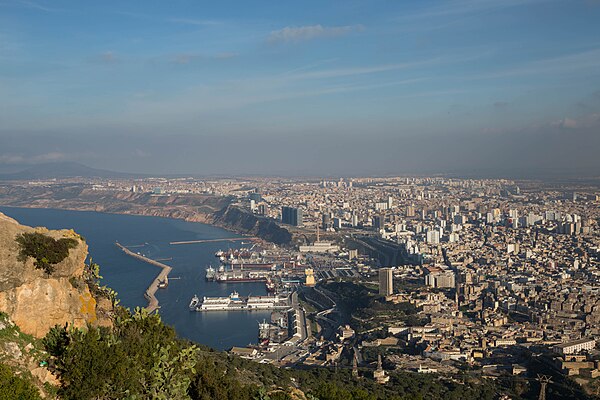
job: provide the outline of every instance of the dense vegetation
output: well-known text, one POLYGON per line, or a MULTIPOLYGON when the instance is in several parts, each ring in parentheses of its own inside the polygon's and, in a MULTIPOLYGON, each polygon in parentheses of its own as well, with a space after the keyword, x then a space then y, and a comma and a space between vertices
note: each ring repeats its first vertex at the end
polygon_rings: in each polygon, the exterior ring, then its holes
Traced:
POLYGON ((306 394, 308 399, 331 400, 364 399, 369 400, 386 399, 459 398, 464 400, 493 398, 494 391, 492 386, 453 383, 433 377, 409 373, 391 373, 392 381, 387 385, 377 385, 370 376, 371 372, 363 371, 365 377, 359 380, 352 380, 349 370, 314 369, 306 371, 285 370, 245 360, 198 346, 177 338, 173 329, 164 325, 157 314, 150 315, 139 309, 132 314, 119 307, 114 329, 89 327, 85 331, 55 326, 42 341, 51 358, 50 366, 60 377, 62 384, 58 394, 63 399, 189 399, 198 400, 221 399, 244 400, 290 400, 296 398, 293 393, 299 390, 306 394))
POLYGON ((29 381, 15 375, 11 368, 3 364, 0 364, 0 399, 27 400, 36 400, 40 399, 39 393, 36 387, 32 385, 29 381))
POLYGON ((115 329, 88 327, 87 331, 77 330, 69 330, 65 327, 54 327, 43 340, 48 353, 53 356, 53 367, 60 377, 63 386, 58 393, 63 397, 69 399, 112 398, 131 398, 175 399, 186 398, 187 391, 195 372, 196 350, 195 346, 187 346, 176 339, 174 330, 162 324, 159 315, 149 315, 142 309, 131 315, 123 309, 116 318, 115 329))
POLYGON ((397 304, 385 301, 378 295, 377 291, 369 288, 364 285, 349 281, 337 281, 328 283, 322 286, 335 297, 338 308, 341 314, 343 323, 348 323, 359 332, 386 325, 390 322, 402 322, 407 325, 422 325, 426 322, 418 318, 417 313, 417 309, 411 304, 407 302, 397 304))
POLYGON ((55 266, 66 258, 69 253, 69 249, 73 248, 77 246, 77 240, 70 238, 62 238, 58 240, 37 232, 32 233, 24 233, 17 236, 16 241, 21 246, 18 260, 25 262, 29 256, 35 259, 34 264, 35 268, 44 270, 49 275, 54 272, 55 266))

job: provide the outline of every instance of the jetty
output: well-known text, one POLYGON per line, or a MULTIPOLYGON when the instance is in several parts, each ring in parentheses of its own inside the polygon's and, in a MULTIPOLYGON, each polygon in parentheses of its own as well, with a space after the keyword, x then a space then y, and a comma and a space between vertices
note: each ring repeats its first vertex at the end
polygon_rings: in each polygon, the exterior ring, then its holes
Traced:
POLYGON ((170 242, 170 245, 175 245, 192 244, 201 243, 220 242, 227 241, 231 242, 248 240, 250 241, 254 241, 261 240, 257 237, 241 237, 239 238, 230 238, 212 239, 196 240, 184 241, 180 241, 170 242))
POLYGON ((115 242, 116 246, 120 248, 124 253, 147 263, 161 268, 161 272, 156 277, 144 293, 144 297, 147 299, 148 303, 146 310, 151 313, 160 308, 159 303, 155 295, 159 287, 164 287, 164 285, 168 284, 168 276, 172 269, 172 267, 155 260, 146 257, 140 254, 135 253, 119 243, 120 242, 115 242))

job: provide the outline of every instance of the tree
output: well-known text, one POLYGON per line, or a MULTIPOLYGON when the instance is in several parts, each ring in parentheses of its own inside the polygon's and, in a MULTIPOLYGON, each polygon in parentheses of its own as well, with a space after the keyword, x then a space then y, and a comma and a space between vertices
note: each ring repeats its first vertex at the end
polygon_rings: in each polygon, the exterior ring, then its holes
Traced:
POLYGON ((30 382, 20 377, 16 376, 10 368, 4 364, 0 364, 0 399, 29 400, 40 400, 39 390, 30 382))

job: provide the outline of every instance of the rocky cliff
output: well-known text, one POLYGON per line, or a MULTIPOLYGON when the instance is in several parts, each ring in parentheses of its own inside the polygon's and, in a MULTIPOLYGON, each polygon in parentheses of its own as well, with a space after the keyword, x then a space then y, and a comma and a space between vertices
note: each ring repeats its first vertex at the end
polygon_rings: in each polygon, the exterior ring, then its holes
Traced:
POLYGON ((68 323, 76 327, 83 327, 88 323, 96 325, 111 325, 109 315, 112 308, 110 300, 103 298, 99 300, 95 299, 84 279, 85 260, 87 256, 87 245, 77 234, 70 230, 50 231, 44 228, 33 228, 22 225, 0 213, 0 311, 8 314, 24 333, 40 338, 44 336, 52 326, 68 323), (78 244, 69 251, 69 255, 57 265, 55 271, 48 275, 43 271, 34 267, 34 259, 30 257, 24 262, 18 260, 20 246, 15 240, 19 234, 35 232, 42 233, 57 240, 61 238, 74 238, 78 244))
POLYGON ((273 243, 281 245, 290 243, 292 236, 288 230, 279 226, 273 220, 259 217, 245 210, 233 205, 230 205, 213 214, 211 222, 219 226, 241 233, 256 236, 273 243))

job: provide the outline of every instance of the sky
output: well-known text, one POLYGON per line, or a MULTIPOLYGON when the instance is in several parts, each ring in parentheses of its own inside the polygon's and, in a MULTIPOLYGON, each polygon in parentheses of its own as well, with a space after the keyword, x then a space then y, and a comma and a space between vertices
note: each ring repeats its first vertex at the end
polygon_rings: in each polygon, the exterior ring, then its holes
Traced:
POLYGON ((600 176, 600 0, 449 0, 233 1, 169 0, 122 1, 0 0, 0 167, 58 161, 73 161, 103 169, 158 174, 309 175, 313 176, 388 175, 442 173, 521 175, 540 173, 600 176))

